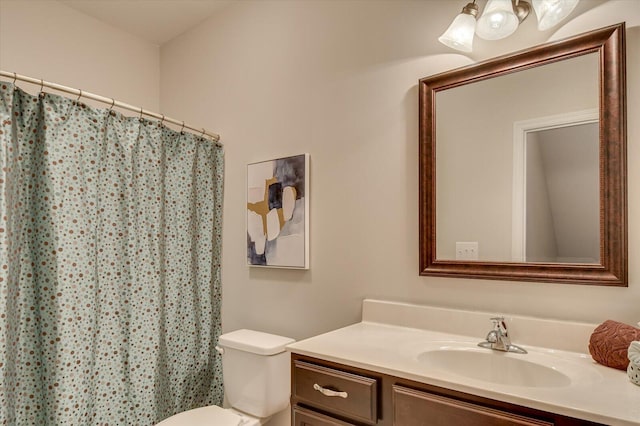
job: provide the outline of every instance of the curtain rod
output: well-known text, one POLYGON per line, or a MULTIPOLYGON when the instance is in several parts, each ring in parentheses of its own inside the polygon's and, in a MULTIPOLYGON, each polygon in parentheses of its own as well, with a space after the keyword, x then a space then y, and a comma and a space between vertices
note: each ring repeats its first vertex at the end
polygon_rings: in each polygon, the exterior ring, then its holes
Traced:
POLYGON ((116 100, 73 88, 29 77, 12 72, 0 70, 0 76, 13 79, 13 83, 18 80, 41 86, 41 90, 44 87, 71 94, 78 95, 78 99, 83 98, 91 99, 97 101, 111 105, 111 107, 116 107, 132 111, 161 120, 162 123, 167 122, 181 126, 181 131, 186 128, 199 133, 203 136, 208 136, 215 142, 219 142, 220 136, 217 134, 209 132, 203 128, 199 129, 186 124, 182 121, 167 117, 162 114, 148 111, 116 100))

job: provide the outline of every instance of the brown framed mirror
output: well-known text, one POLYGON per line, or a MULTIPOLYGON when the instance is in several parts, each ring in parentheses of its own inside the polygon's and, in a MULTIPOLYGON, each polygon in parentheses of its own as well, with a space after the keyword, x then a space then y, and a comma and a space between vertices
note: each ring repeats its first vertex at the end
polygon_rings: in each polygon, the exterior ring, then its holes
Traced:
POLYGON ((421 79, 419 84, 419 189, 420 275, 616 286, 627 286, 627 226, 625 56, 625 27, 623 23, 421 79))

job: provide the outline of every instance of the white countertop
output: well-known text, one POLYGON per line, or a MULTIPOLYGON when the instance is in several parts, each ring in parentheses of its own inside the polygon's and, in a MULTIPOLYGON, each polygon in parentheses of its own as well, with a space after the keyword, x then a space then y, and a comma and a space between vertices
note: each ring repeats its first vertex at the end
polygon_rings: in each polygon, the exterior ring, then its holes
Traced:
MULTIPOLYGON (((446 370, 435 369, 418 356, 424 352, 445 347, 456 346, 472 348, 484 338, 425 329, 425 325, 415 328, 371 321, 365 313, 362 322, 288 345, 289 351, 403 378, 423 383, 564 415, 611 425, 640 425, 640 388, 629 381, 626 372, 606 367, 595 363, 589 354, 527 345, 512 336, 513 343, 525 348, 529 353, 525 355, 500 353, 500 356, 521 358, 556 369, 571 376, 571 383, 564 386, 546 387, 514 386, 484 381, 458 375, 446 370)), ((517 317, 510 317, 511 322, 517 323, 517 317)), ((485 313, 471 313, 477 316, 485 313)), ((408 315, 401 315, 405 320, 408 315)))

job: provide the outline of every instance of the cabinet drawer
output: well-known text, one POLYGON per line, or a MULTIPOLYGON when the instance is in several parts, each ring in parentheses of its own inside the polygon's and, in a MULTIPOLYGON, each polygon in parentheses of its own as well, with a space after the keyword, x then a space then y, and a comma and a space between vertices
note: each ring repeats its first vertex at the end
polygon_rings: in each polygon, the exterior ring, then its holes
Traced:
POLYGON ((461 426, 552 426, 554 423, 523 416, 438 395, 394 385, 392 390, 393 396, 393 426, 417 426, 421 425, 438 426, 448 426, 452 425, 461 426))
POLYGON ((292 396, 302 403, 321 409, 361 422, 372 424, 377 423, 378 389, 377 380, 371 378, 296 360, 293 365, 292 396))
POLYGON ((355 426, 350 423, 344 422, 337 419, 296 406, 293 409, 293 426, 355 426))

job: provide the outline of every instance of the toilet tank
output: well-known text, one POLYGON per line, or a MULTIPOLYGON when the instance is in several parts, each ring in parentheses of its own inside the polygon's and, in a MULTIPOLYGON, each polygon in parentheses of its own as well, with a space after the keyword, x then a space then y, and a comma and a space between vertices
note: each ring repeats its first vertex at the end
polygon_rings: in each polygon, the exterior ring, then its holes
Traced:
POLYGON ((243 329, 221 335, 218 344, 223 350, 222 357, 223 380, 226 397, 231 407, 251 415, 262 418, 268 417, 288 407, 290 392, 290 354, 285 350, 285 346, 294 342, 294 339, 251 330, 243 329))

